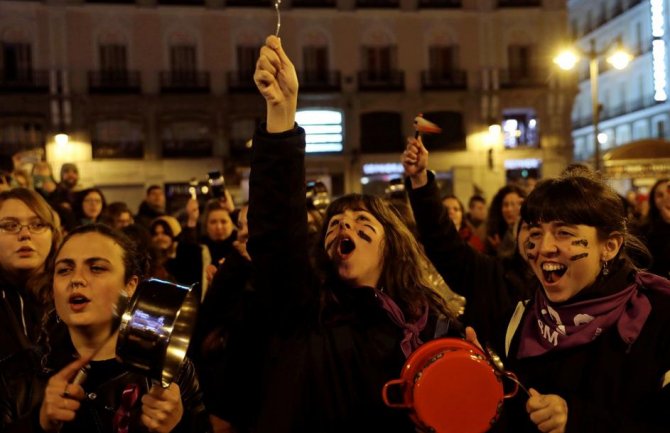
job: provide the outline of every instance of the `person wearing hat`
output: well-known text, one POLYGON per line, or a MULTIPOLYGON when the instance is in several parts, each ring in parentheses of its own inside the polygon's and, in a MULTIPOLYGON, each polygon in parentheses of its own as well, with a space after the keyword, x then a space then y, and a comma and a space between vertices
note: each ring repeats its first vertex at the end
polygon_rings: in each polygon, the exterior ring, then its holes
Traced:
POLYGON ((57 206, 61 206, 73 210, 76 199, 76 193, 79 189, 79 172, 77 166, 73 163, 65 163, 61 166, 60 173, 60 181, 50 197, 50 202, 57 206))
POLYGON ((200 283, 204 295, 208 281, 205 277, 205 269, 212 262, 208 249, 199 244, 190 242, 181 238, 182 227, 177 219, 167 214, 154 219, 150 226, 150 232, 153 244, 159 253, 159 261, 167 275, 160 275, 161 277, 172 280, 177 283, 189 286, 194 283, 200 283))

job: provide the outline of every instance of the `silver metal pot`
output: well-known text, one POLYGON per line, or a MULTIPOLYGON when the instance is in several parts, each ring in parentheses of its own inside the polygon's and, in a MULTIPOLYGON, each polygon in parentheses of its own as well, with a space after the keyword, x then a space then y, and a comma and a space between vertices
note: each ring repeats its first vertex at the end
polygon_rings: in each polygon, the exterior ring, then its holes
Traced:
POLYGON ((197 284, 188 287, 156 279, 148 279, 140 283, 121 318, 116 353, 117 358, 128 367, 160 383, 162 387, 167 388, 177 375, 185 357, 195 325, 199 303, 197 284))

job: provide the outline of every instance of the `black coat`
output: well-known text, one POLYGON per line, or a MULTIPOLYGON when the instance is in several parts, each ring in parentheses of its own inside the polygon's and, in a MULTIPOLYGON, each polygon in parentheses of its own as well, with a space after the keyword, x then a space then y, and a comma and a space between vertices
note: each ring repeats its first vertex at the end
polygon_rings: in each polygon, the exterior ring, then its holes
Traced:
MULTIPOLYGON (((516 300, 524 292, 533 293, 529 286, 519 290, 513 286, 515 280, 503 263, 477 253, 457 237, 443 207, 432 174, 426 186, 410 191, 410 198, 420 234, 429 257, 451 287, 467 297, 466 318, 475 328, 481 341, 489 341, 503 358, 506 367, 517 374, 526 387, 532 387, 542 394, 558 394, 568 403, 568 421, 566 433, 611 433, 670 432, 670 421, 666 415, 670 404, 670 387, 663 383, 670 381, 670 296, 642 288, 641 292, 651 300, 652 310, 636 342, 629 347, 620 337, 615 327, 608 329, 591 343, 569 349, 549 352, 539 356, 517 359, 520 329, 512 327, 510 300, 516 300), (509 331, 510 345, 506 347, 505 338, 509 331)), ((529 419, 525 406, 528 396, 520 390, 516 397, 505 401, 501 420, 493 429, 513 433, 537 433, 538 429, 529 419)), ((630 284, 635 273, 630 266, 623 265, 612 272, 603 282, 585 289, 571 300, 593 299, 620 291, 630 284)), ((532 301, 523 309, 523 301, 517 305, 524 317, 532 307, 532 301)))
MULTIPOLYGON (((381 390, 386 381, 399 377, 405 358, 400 348, 403 333, 380 306, 372 288, 348 288, 337 282, 324 286, 311 273, 306 215, 305 182, 305 137, 301 127, 284 133, 271 135, 259 130, 254 138, 250 183, 249 224, 250 238, 248 244, 254 270, 255 284, 260 300, 266 309, 264 329, 270 338, 263 375, 263 385, 256 431, 260 433, 382 432, 389 433, 412 433, 416 430, 404 411, 387 408, 382 401, 381 390), (321 309, 321 295, 332 293, 337 301, 321 309)), ((434 337, 429 325, 421 335, 424 341, 434 337)))
MULTIPOLYGON (((19 352, 0 363, 0 431, 9 433, 18 432, 25 433, 42 431, 39 425, 39 412, 45 388, 50 377, 75 359, 75 352, 66 329, 62 325, 50 336, 51 351, 35 348, 19 352)), ((77 432, 112 433, 112 419, 121 402, 122 391, 131 383, 139 387, 139 396, 130 412, 130 432, 144 432, 148 430, 140 423, 141 407, 141 397, 148 392, 151 386, 151 381, 142 375, 128 371, 115 360, 92 363, 94 371, 100 371, 97 375, 92 374, 83 385, 87 395, 77 413, 77 417, 72 422, 63 424, 62 433, 77 432)), ((189 360, 183 366, 175 381, 180 387, 184 413, 182 419, 173 432, 178 433, 195 433, 208 432, 210 428, 194 368, 189 360)))
POLYGON ((24 289, 0 282, 0 362, 21 350, 28 349, 36 343, 39 335, 41 318, 46 307, 24 289))

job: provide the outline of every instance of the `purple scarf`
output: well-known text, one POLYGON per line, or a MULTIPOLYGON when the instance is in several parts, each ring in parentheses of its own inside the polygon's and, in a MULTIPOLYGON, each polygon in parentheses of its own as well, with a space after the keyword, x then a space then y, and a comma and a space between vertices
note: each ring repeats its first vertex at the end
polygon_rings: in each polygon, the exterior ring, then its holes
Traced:
POLYGON ((402 311, 392 298, 383 292, 375 290, 375 294, 380 304, 394 323, 398 325, 403 331, 404 335, 400 346, 406 358, 417 348, 423 343, 419 337, 420 332, 424 329, 427 323, 428 315, 428 306, 424 305, 422 316, 416 322, 412 323, 407 322, 402 311))
POLYGON ((541 288, 536 291, 533 308, 526 316, 522 325, 520 342, 517 358, 537 356, 553 350, 561 350, 589 343, 615 324, 622 339, 629 346, 633 344, 639 335, 651 311, 651 304, 647 296, 640 292, 640 287, 670 294, 670 283, 667 279, 645 272, 637 272, 634 282, 623 290, 611 295, 566 305, 555 305, 550 302, 541 288))

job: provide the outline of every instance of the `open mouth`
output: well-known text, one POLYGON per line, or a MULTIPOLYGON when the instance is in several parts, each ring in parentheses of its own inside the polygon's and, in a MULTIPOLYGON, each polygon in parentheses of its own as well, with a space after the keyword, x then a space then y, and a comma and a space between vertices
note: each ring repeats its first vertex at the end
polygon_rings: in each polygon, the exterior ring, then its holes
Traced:
POLYGON ((558 281, 565 273, 567 271, 567 267, 564 265, 556 263, 543 263, 541 267, 542 272, 544 280, 549 283, 554 283, 558 281))
POLYGON ((91 301, 86 297, 80 294, 73 294, 69 299, 69 303, 72 305, 83 305, 91 301))
POLYGON ((356 246, 353 240, 347 237, 343 237, 340 241, 338 245, 338 251, 341 256, 347 256, 353 252, 356 247, 356 246))

